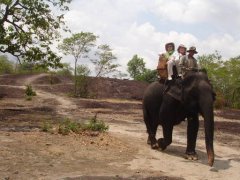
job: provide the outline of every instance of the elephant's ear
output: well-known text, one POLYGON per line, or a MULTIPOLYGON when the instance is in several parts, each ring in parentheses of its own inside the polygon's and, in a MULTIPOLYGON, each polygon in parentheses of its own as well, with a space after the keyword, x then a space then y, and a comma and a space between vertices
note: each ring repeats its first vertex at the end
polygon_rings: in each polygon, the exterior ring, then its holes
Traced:
POLYGON ((198 91, 196 81, 194 80, 191 81, 183 83, 182 88, 182 101, 185 102, 191 101, 192 99, 196 99, 197 94, 198 96, 198 91))
POLYGON ((174 98, 175 99, 179 101, 182 101, 182 96, 183 98, 182 93, 182 86, 179 84, 176 83, 170 87, 169 91, 167 91, 167 94, 174 98))

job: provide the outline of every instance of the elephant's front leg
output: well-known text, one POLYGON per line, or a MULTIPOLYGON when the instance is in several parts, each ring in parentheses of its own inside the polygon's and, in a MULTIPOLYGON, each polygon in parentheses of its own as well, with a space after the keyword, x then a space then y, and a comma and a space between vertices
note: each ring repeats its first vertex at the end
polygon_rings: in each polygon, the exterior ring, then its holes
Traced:
POLYGON ((187 135, 187 141, 186 158, 188 159, 195 160, 199 159, 198 158, 196 151, 195 152, 196 144, 197 136, 199 128, 199 119, 197 114, 192 117, 190 117, 188 118, 187 135))

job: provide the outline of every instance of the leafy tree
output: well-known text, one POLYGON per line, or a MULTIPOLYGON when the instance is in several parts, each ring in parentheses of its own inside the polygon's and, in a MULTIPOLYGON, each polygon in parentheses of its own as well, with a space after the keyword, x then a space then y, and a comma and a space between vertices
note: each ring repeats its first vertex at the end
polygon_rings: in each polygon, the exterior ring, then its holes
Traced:
POLYGON ((8 60, 7 56, 1 55, 0 56, 0 74, 6 74, 13 73, 14 71, 13 67, 13 63, 12 62, 8 60))
POLYGON ((152 82, 156 80, 157 80, 157 72, 156 70, 152 70, 145 68, 145 64, 144 60, 136 55, 134 55, 132 59, 128 62, 127 67, 128 65, 128 69, 127 69, 131 77, 135 80, 148 82, 152 82))
POLYGON ((17 64, 16 67, 16 73, 40 73, 47 72, 49 71, 48 67, 44 66, 39 66, 33 62, 22 62, 21 64, 17 64))
POLYGON ((149 83, 153 82, 157 80, 157 70, 144 69, 146 70, 141 74, 136 77, 136 80, 141 81, 149 82, 149 83))
POLYGON ((62 68, 57 70, 56 73, 60 75, 68 76, 72 76, 72 73, 73 69, 70 65, 69 63, 63 63, 62 66, 63 64, 62 68))
POLYGON ((112 50, 109 46, 105 44, 103 45, 98 46, 98 51, 96 52, 96 56, 98 56, 98 59, 95 59, 91 60, 95 66, 96 76, 97 77, 102 77, 115 72, 120 72, 117 69, 120 65, 113 62, 117 59, 115 55, 113 55, 112 50))
POLYGON ((79 59, 83 57, 87 57, 87 53, 91 50, 91 48, 95 46, 96 39, 99 38, 92 33, 88 32, 80 32, 82 33, 73 34, 70 38, 66 38, 64 39, 62 44, 59 45, 59 49, 66 55, 71 55, 74 57, 75 61, 74 75, 75 77, 75 96, 77 92, 77 78, 76 80, 77 72, 77 63, 79 59))
POLYGON ((83 65, 78 65, 77 68, 77 94, 74 95, 79 95, 80 97, 85 98, 88 96, 88 82, 87 77, 90 73, 90 69, 87 66, 83 65))
POLYGON ((216 99, 222 101, 227 103, 225 104, 231 107, 240 108, 240 79, 239 75, 240 63, 240 57, 232 58, 228 60, 223 61, 221 56, 216 52, 214 54, 204 55, 198 57, 199 61, 201 67, 206 69, 210 80, 214 87, 214 88, 219 96, 220 97, 224 98, 224 100, 218 98, 216 99))
POLYGON ((143 58, 138 57, 138 55, 134 55, 132 59, 128 62, 127 66, 128 66, 127 70, 130 75, 130 77, 131 77, 135 80, 137 80, 137 76, 138 77, 143 74, 146 69, 145 67, 145 63, 143 59, 143 58))
POLYGON ((40 66, 49 67, 54 67, 61 66, 60 60, 61 58, 55 53, 51 50, 50 46, 53 42, 61 36, 59 32, 64 24, 62 12, 68 10, 67 4, 71 2, 71 0, 1 0, 0 13, 0 52, 5 53, 9 53, 18 58, 19 62, 23 61, 32 62, 40 66), (52 8, 59 10, 59 15, 53 15, 52 8))
POLYGON ((224 63, 225 71, 226 71, 226 75, 228 78, 227 84, 228 86, 226 92, 226 96, 229 102, 231 103, 232 107, 236 108, 240 108, 240 78, 239 74, 240 64, 240 56, 238 57, 232 58, 224 63))

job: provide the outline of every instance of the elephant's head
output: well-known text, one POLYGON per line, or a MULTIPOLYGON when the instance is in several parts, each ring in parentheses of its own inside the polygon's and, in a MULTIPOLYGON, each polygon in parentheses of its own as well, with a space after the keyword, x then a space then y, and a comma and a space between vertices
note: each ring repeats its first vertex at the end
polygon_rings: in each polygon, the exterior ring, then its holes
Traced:
POLYGON ((205 135, 205 140, 208 157, 208 162, 210 166, 212 166, 214 162, 214 150, 213 146, 214 126, 213 104, 215 99, 215 94, 212 87, 206 74, 201 72, 197 72, 197 73, 190 74, 186 76, 186 77, 183 81, 183 101, 186 107, 190 114, 198 112, 202 115, 204 119, 205 135))

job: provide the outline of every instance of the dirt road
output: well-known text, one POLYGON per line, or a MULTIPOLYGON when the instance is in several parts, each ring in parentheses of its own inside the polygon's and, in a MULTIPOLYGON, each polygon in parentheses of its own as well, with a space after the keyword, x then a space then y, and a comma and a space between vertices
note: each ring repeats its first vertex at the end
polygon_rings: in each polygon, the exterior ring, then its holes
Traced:
MULTIPOLYGON (((141 101, 129 101, 106 99, 99 100, 95 99, 74 99, 62 94, 54 94, 50 92, 41 90, 34 86, 38 96, 30 102, 22 98, 15 99, 5 98, 1 99, 0 144, 0 179, 114 179, 185 179, 190 180, 217 179, 240 179, 240 157, 239 132, 232 134, 224 131, 216 130, 215 135, 215 149, 216 159, 213 167, 207 166, 207 159, 204 141, 204 133, 201 125, 197 144, 197 152, 199 156, 199 161, 190 161, 183 158, 186 145, 186 123, 183 123, 174 129, 173 143, 163 152, 151 149, 146 143, 146 129, 142 119, 141 105, 141 101), (97 113, 98 118, 106 122, 109 126, 109 132, 94 136, 83 134, 71 134, 67 136, 63 136, 56 133, 45 133, 40 131, 40 126, 43 121, 57 119, 61 121, 63 116, 79 121, 85 120, 90 118, 97 113), (8 110, 12 108, 16 110, 8 110)), ((22 88, 25 83, 31 84, 39 78, 46 76, 48 74, 25 77, 22 85, 13 85, 22 88)), ((216 123, 226 122, 233 123, 239 127, 240 121, 225 119, 221 117, 215 117, 216 123)), ((157 136, 162 137, 161 127, 159 127, 157 136)))

